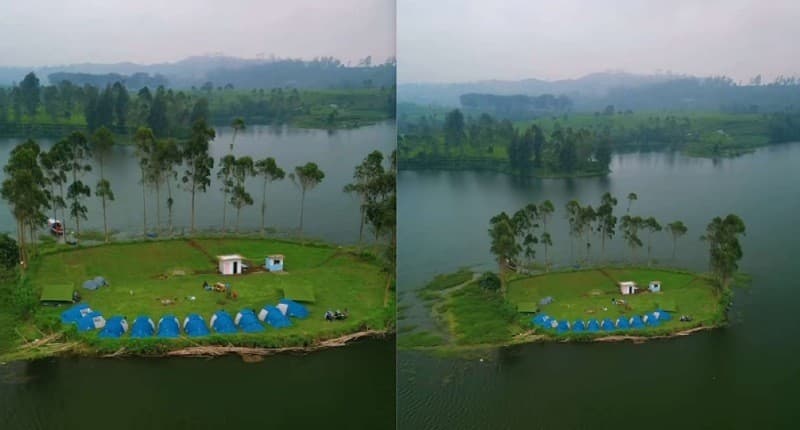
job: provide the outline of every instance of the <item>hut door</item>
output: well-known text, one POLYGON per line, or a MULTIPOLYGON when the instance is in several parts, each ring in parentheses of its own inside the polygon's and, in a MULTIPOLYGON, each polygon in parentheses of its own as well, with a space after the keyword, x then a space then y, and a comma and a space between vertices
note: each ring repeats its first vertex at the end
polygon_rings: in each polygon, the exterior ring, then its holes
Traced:
POLYGON ((238 261, 234 261, 233 264, 233 274, 238 274, 238 261))

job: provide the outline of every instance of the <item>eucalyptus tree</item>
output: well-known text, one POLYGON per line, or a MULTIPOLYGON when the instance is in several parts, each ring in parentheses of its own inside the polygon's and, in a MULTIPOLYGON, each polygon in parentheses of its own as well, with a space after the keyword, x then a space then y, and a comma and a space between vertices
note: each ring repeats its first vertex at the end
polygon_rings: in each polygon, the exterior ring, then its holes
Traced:
POLYGON ((605 239, 612 240, 616 232, 617 218, 613 213, 614 208, 617 204, 617 199, 607 192, 601 196, 601 204, 597 210, 597 215, 599 223, 599 230, 601 237, 601 255, 604 256, 605 239))
POLYGON ((357 194, 360 200, 360 206, 359 244, 363 238, 363 229, 366 219, 367 206, 374 197, 373 192, 374 188, 370 187, 370 183, 385 173, 383 165, 384 157, 382 153, 376 150, 367 155, 361 163, 355 169, 353 177, 354 181, 343 188, 343 192, 357 194))
POLYGON ((230 145, 230 152, 232 155, 235 141, 238 133, 246 128, 245 122, 241 117, 237 117, 232 121, 231 126, 233 129, 232 139, 230 145))
POLYGON ((539 241, 544 245, 545 259, 545 267, 547 272, 549 267, 548 256, 548 249, 552 244, 552 238, 547 228, 547 222, 554 212, 555 208, 550 200, 544 200, 538 207, 539 216, 542 222, 542 226, 543 232, 539 241))
POLYGON ((582 220, 581 211, 582 213, 582 208, 579 202, 575 200, 571 200, 565 205, 566 213, 566 217, 568 221, 569 228, 571 258, 575 261, 574 245, 574 237, 581 237, 582 233, 581 224, 582 220))
POLYGON ((632 202, 638 200, 638 197, 636 193, 630 192, 627 197, 628 203, 626 213, 629 213, 631 208, 632 202))
POLYGON ((66 172, 63 167, 63 156, 59 152, 60 148, 57 144, 52 147, 50 151, 42 151, 39 155, 39 162, 45 176, 47 186, 49 187, 48 193, 50 201, 50 207, 53 211, 53 218, 58 220, 58 209, 66 209, 66 203, 64 196, 64 185, 67 180, 66 172), (55 191, 57 187, 61 192, 55 191))
POLYGON ((100 178, 97 183, 95 189, 95 195, 101 199, 102 210, 103 214, 104 236, 104 241, 109 243, 109 238, 106 206, 108 201, 113 201, 115 197, 111 188, 110 182, 105 178, 104 171, 105 160, 115 144, 113 134, 104 126, 96 130, 91 139, 91 146, 92 152, 97 160, 100 172, 100 178))
POLYGON ((147 235, 147 221, 146 198, 146 189, 149 179, 148 173, 150 170, 151 161, 153 154, 156 140, 152 130, 146 127, 139 127, 135 133, 134 138, 136 155, 139 161, 140 173, 140 182, 142 186, 143 220, 143 234, 147 235))
POLYGON ((159 141, 157 145, 157 155, 168 194, 167 202, 168 214, 168 232, 173 233, 173 209, 174 201, 172 193, 172 182, 177 179, 177 174, 176 167, 180 166, 182 162, 182 156, 178 142, 174 139, 169 139, 159 141))
POLYGON ((539 239, 536 234, 539 227, 539 214, 537 205, 531 203, 517 211, 512 217, 512 222, 517 238, 517 242, 521 247, 521 252, 529 263, 533 262, 535 258, 535 246, 539 243, 539 239))
POLYGON ((197 192, 205 192, 210 184, 211 172, 214 166, 214 159, 209 154, 209 142, 214 139, 216 134, 213 128, 209 128, 204 118, 200 118, 194 122, 191 133, 190 138, 183 142, 181 149, 182 158, 185 161, 186 169, 181 179, 186 189, 191 195, 191 231, 193 234, 195 227, 195 200, 197 192))
POLYGON ((514 224, 513 221, 504 211, 490 219, 490 227, 488 231, 491 239, 491 244, 490 251, 495 255, 498 266, 501 283, 501 291, 505 296, 506 286, 506 272, 510 262, 514 260, 519 255, 521 248, 517 242, 514 224))
POLYGON ((649 217, 644 220, 642 226, 648 230, 648 241, 647 245, 648 259, 648 267, 651 263, 651 241, 653 233, 662 231, 662 227, 654 217, 649 217))
POLYGON ((71 201, 69 206, 71 215, 75 219, 76 229, 76 234, 80 236, 80 219, 87 220, 87 208, 82 202, 83 198, 91 196, 91 188, 80 180, 84 173, 91 171, 91 166, 88 161, 91 155, 91 151, 88 140, 82 132, 76 131, 70 134, 66 140, 67 144, 66 149, 67 170, 71 172, 72 180, 67 189, 67 199, 71 201))
POLYGON ((397 164, 396 151, 393 151, 389 157, 390 162, 389 168, 385 170, 383 174, 376 176, 368 185, 370 198, 367 206, 366 215, 367 223, 373 227, 376 239, 384 234, 389 234, 390 238, 390 242, 387 251, 387 258, 390 267, 394 267, 394 257, 396 249, 396 178, 397 164))
POLYGON ((268 184, 274 181, 285 179, 285 171, 277 165, 275 159, 271 157, 268 157, 264 159, 256 161, 254 165, 255 169, 255 175, 263 178, 262 196, 261 215, 261 234, 265 234, 265 217, 267 204, 266 203, 266 196, 268 184))
POLYGON ((313 162, 309 162, 302 166, 296 166, 293 173, 289 173, 289 178, 300 188, 301 194, 301 203, 300 212, 299 231, 301 235, 303 231, 304 208, 304 204, 306 192, 314 188, 324 179, 325 175, 323 171, 319 169, 318 165, 313 162))
POLYGON ((230 202, 236 209, 236 221, 235 230, 238 234, 240 222, 240 212, 243 207, 251 205, 254 203, 252 196, 246 190, 245 184, 248 176, 253 176, 255 172, 254 163, 251 157, 247 156, 237 158, 233 167, 233 176, 235 180, 230 202))
POLYGON ((578 234, 585 234, 585 261, 588 263, 590 259, 591 241, 592 232, 596 229, 595 224, 598 219, 596 211, 590 204, 584 207, 581 207, 578 216, 578 234))
POLYGON ((674 261, 676 254, 676 249, 677 239, 686 234, 688 230, 687 226, 681 221, 677 221, 667 224, 667 230, 672 237, 673 241, 673 248, 672 257, 674 261))
POLYGON ((0 196, 10 204, 12 213, 17 223, 17 242, 22 269, 28 268, 29 258, 26 246, 25 229, 29 230, 32 244, 34 240, 34 231, 36 227, 42 225, 46 219, 44 212, 48 207, 48 197, 46 189, 46 178, 38 162, 40 154, 40 147, 31 139, 16 146, 11 152, 4 170, 6 177, 0 188, 0 196))
POLYGON ((632 217, 626 214, 621 219, 620 227, 621 227, 623 233, 623 237, 631 251, 632 263, 636 258, 636 249, 642 246, 642 242, 638 235, 639 230, 641 227, 643 222, 642 218, 638 216, 632 217))
POLYGON ((720 288, 724 289, 728 287, 731 279, 738 268, 738 261, 742 258, 743 254, 742 248, 738 237, 745 234, 745 225, 742 219, 738 216, 734 214, 729 214, 725 218, 715 217, 708 225, 706 229, 706 234, 700 238, 709 244, 709 256, 711 268, 717 278, 720 288))
POLYGON ((222 225, 222 231, 225 232, 227 227, 226 216, 228 201, 228 196, 233 190, 234 185, 233 176, 234 167, 237 161, 235 156, 231 154, 223 156, 220 160, 220 166, 216 176, 221 181, 221 186, 220 190, 223 192, 222 225))

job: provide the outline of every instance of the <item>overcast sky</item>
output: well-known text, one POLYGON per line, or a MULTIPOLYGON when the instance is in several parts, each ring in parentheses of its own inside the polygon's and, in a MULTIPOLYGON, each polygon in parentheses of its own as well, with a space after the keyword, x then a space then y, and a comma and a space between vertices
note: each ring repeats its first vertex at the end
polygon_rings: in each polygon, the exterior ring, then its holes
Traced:
POLYGON ((398 0, 398 33, 397 38, 398 78, 400 82, 456 82, 489 79, 517 79, 532 78, 549 79, 576 78, 591 72, 618 70, 637 73, 653 73, 659 70, 700 75, 726 75, 744 81, 760 73, 771 80, 776 75, 800 75, 800 0, 616 0, 505 0, 496 2, 485 0, 398 0))
POLYGON ((395 4, 394 0, 162 0, 36 0, 22 1, 0 0, 0 66, 38 66, 88 62, 105 63, 128 61, 140 63, 172 62, 189 56, 216 53, 253 59, 259 55, 310 59, 317 56, 333 56, 345 61, 372 55, 375 62, 383 62, 387 57, 394 56, 395 40, 395 4))

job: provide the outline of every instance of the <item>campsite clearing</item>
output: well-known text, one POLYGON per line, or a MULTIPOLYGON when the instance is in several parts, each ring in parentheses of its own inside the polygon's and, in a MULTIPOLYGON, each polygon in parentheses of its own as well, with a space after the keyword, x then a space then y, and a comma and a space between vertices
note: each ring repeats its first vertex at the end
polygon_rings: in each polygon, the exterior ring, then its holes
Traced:
POLYGON ((67 331, 67 335, 89 347, 90 353, 105 353, 123 348, 131 353, 162 353, 192 345, 228 345, 271 348, 314 345, 323 341, 366 330, 387 331, 392 327, 392 310, 384 305, 386 275, 376 261, 341 248, 318 244, 303 244, 277 240, 212 238, 111 244, 76 249, 62 248, 41 256, 32 264, 24 282, 38 293, 50 285, 71 284, 81 293, 82 301, 108 318, 116 315, 125 316, 130 324, 138 315, 145 315, 157 322, 165 314, 174 314, 181 322, 189 313, 200 314, 207 325, 213 313, 224 308, 231 316, 244 309, 253 309, 257 313, 266 305, 275 306, 287 290, 315 301, 305 304, 311 313, 307 319, 295 320, 291 327, 277 329, 270 327, 259 333, 213 334, 204 338, 155 339, 132 339, 127 334, 118 339, 100 339, 97 330, 78 334, 70 327, 55 322, 68 306, 43 306, 37 310, 36 322, 67 331), (240 254, 250 263, 250 269, 242 275, 221 275, 215 255, 240 254), (265 256, 278 253, 286 256, 286 272, 276 274, 255 267, 264 264, 265 256), (325 310, 346 309, 350 317, 344 321, 328 322, 323 318, 325 310), (204 281, 211 285, 220 282, 229 284, 236 297, 203 288, 204 281), (83 281, 103 276, 110 284, 95 290, 81 288, 83 281))
MULTIPOLYGON (((500 292, 482 289, 476 281, 432 297, 431 310, 442 332, 440 337, 451 341, 442 343, 435 348, 459 348, 473 346, 493 346, 538 341, 570 341, 643 340, 647 338, 678 335, 692 329, 716 327, 725 323, 725 298, 705 276, 685 271, 664 269, 619 267, 545 273, 529 276, 512 278, 508 283, 505 301, 500 292), (544 314, 558 321, 580 322, 577 326, 588 328, 590 321, 627 319, 650 314, 658 310, 669 310, 669 320, 659 321, 657 325, 645 325, 641 328, 571 331, 560 332, 533 325, 533 316, 544 314), (642 287, 637 294, 621 295, 618 282, 631 281, 642 287), (654 280, 661 280, 661 292, 648 292, 647 285, 654 280), (680 321, 681 314, 691 317, 691 321, 680 321), (538 313, 530 312, 538 308, 538 313)), ((404 347, 430 347, 406 341, 404 347)))

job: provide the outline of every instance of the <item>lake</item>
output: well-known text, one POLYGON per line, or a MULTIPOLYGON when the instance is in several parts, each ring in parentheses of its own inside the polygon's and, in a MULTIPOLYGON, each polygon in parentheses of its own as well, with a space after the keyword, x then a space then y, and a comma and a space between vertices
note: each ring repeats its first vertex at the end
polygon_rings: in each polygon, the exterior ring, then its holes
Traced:
MULTIPOLYGON (((600 178, 520 180, 501 174, 481 172, 400 172, 398 179, 399 207, 398 281, 401 306, 408 307, 401 323, 424 327, 432 325, 427 310, 412 293, 435 275, 467 266, 479 270, 497 270, 489 249, 488 224, 490 217, 501 211, 513 212, 528 203, 551 199, 557 208, 550 229, 554 244, 551 255, 556 264, 567 265, 574 261, 564 217, 564 205, 571 199, 597 207, 602 193, 609 191, 618 198, 617 216, 626 213, 628 192, 638 193, 630 214, 655 217, 663 224, 682 219, 690 231, 677 242, 677 258, 672 261, 672 240, 665 231, 653 235, 653 255, 660 264, 703 271, 708 268, 707 247, 699 239, 711 218, 734 213, 742 217, 747 226, 740 269, 752 276, 752 286, 736 291, 728 327, 683 338, 635 344, 533 344, 489 350, 470 358, 442 357, 418 352, 398 351, 398 428, 476 429, 539 428, 794 428, 800 415, 795 399, 800 395, 800 325, 797 321, 800 238, 800 143, 765 147, 735 159, 715 160, 692 158, 676 153, 636 153, 615 155, 610 176, 600 178)), ((606 248, 605 258, 620 263, 630 255, 619 234, 606 248)), ((599 256, 599 239, 594 239, 592 256, 599 256)), ((642 262, 647 249, 638 251, 642 262)))
MULTIPOLYGON (((306 428, 332 426, 338 428, 393 428, 395 420, 395 339, 361 341, 346 347, 302 355, 279 355, 266 358, 262 363, 245 364, 238 356, 213 359, 47 359, 0 366, 0 429, 127 429, 160 428, 180 429, 254 427, 306 428)), ((308 161, 316 161, 327 176, 306 198, 304 234, 338 243, 353 243, 358 240, 359 210, 357 199, 342 192, 344 185, 351 181, 354 167, 370 152, 376 149, 388 154, 394 149, 396 131, 393 121, 351 130, 327 131, 251 126, 237 136, 234 154, 263 158, 271 155, 287 172, 308 161)), ((142 234, 142 205, 138 166, 131 147, 117 147, 105 168, 117 199, 109 208, 110 226, 122 236, 142 234)), ((299 191, 288 179, 272 185, 268 193, 267 225, 283 232, 298 227, 299 191)), ((197 227, 217 230, 222 222, 222 199, 214 169, 214 180, 208 193, 197 195, 197 227)), ((242 211, 241 227, 252 232, 260 227, 260 182, 252 178, 247 185, 257 204, 242 211)), ((189 193, 179 192, 175 197, 175 225, 189 233, 189 193)), ((216 159, 228 152, 231 129, 219 127, 211 151, 216 159)), ((99 200, 88 198, 89 218, 81 228, 103 229, 99 200)), ((0 231, 13 232, 15 223, 4 202, 0 211, 0 231)), ((5 164, 11 149, 21 139, 0 139, 0 163, 5 164)), ((148 189, 148 223, 155 221, 155 193, 148 189)), ((83 180, 93 185, 97 181, 93 171, 83 180)), ((39 139, 40 146, 48 149, 54 141, 39 139)), ((228 223, 232 227, 235 214, 228 208, 228 223)), ((162 207, 162 226, 166 226, 166 205, 162 207)))
MULTIPOLYGON (((358 240, 359 218, 359 203, 357 197, 343 193, 342 188, 352 180, 354 168, 373 150, 379 150, 388 156, 395 147, 395 126, 393 121, 360 128, 330 131, 268 126, 250 126, 237 135, 233 152, 237 156, 251 156, 255 161, 270 156, 289 174, 297 166, 310 161, 317 163, 326 176, 320 184, 306 194, 304 228, 304 235, 339 243, 352 243, 358 240)), ((121 237, 132 234, 141 236, 143 216, 139 166, 132 145, 118 145, 106 162, 106 175, 117 199, 108 206, 109 229, 121 232, 121 237)), ((219 230, 222 224, 222 208, 223 196, 216 175, 221 157, 228 154, 233 130, 229 127, 216 127, 217 137, 210 145, 210 153, 215 159, 211 185, 206 193, 198 193, 196 197, 196 227, 200 229, 219 230)), ((290 231, 299 227, 300 193, 298 187, 288 178, 268 185, 266 225, 282 232, 290 231)), ((256 231, 260 228, 262 179, 249 177, 245 186, 254 199, 254 205, 242 208, 240 226, 241 231, 256 231)), ((174 204, 174 224, 176 231, 188 233, 190 224, 190 194, 176 187, 180 180, 180 173, 177 181, 173 182, 174 204)), ((81 229, 103 230, 101 202, 93 196, 85 200, 88 211, 88 221, 81 221, 81 229)), ((157 216, 156 191, 150 187, 147 191, 147 215, 149 231, 154 228, 157 216)), ((23 139, 0 138, 0 163, 6 165, 11 149, 23 139)), ((16 224, 9 210, 0 209, 0 231, 13 232, 16 224)), ((166 187, 161 188, 161 227, 167 227, 166 187)), ((99 169, 93 164, 93 171, 85 175, 83 182, 91 185, 93 190, 98 178, 99 169)), ((235 208, 228 205, 226 222, 230 231, 235 225, 235 208)), ((43 149, 48 150, 55 141, 51 139, 36 139, 43 149)), ((68 228, 74 229, 74 221, 67 216, 68 228)))

